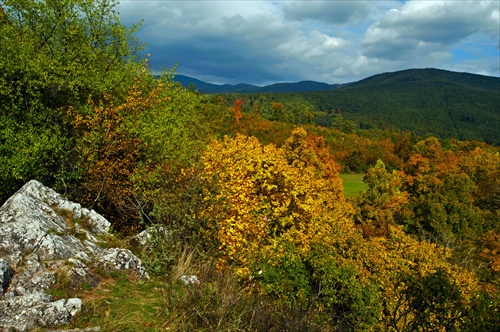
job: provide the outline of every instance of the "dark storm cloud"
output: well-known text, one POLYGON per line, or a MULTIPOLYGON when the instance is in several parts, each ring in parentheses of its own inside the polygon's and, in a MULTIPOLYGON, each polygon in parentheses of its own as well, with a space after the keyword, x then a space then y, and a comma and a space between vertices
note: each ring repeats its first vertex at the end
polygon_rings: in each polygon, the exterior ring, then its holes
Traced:
POLYGON ((283 10, 285 17, 290 20, 314 20, 323 22, 329 24, 341 24, 361 21, 367 17, 373 7, 369 3, 368 1, 295 1, 285 6, 283 10))

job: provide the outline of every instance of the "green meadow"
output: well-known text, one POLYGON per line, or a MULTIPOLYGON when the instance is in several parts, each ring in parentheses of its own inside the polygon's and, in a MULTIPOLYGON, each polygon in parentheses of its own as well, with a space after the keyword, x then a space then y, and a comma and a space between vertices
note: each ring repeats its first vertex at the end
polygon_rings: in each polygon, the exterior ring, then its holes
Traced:
POLYGON ((366 190, 366 185, 363 181, 364 173, 347 173, 345 174, 340 174, 340 176, 343 180, 344 194, 346 198, 350 198, 359 196, 362 191, 366 190))

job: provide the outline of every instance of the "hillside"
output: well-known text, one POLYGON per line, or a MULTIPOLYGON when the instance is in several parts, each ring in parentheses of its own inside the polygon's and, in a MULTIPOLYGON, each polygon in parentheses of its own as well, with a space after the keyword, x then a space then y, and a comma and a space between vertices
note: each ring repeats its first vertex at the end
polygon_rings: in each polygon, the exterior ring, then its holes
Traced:
MULTIPOLYGON (((500 78, 466 73, 462 73, 430 68, 432 69, 412 69, 375 75, 356 82, 337 85, 308 81, 293 83, 281 83, 260 87, 247 84, 229 85, 215 85, 178 74, 174 79, 186 87, 192 84, 199 92, 213 94, 225 93, 227 99, 242 98, 246 105, 253 105, 257 100, 261 104, 262 114, 273 113, 265 109, 265 105, 270 105, 270 101, 282 103, 287 108, 299 108, 306 104, 315 109, 316 115, 314 122, 322 126, 331 127, 340 113, 344 119, 353 121, 359 129, 388 128, 411 131, 420 136, 436 136, 442 138, 456 138, 462 140, 480 140, 490 144, 500 145, 500 78), (304 101, 296 105, 298 100, 304 101)), ((287 111, 297 113, 297 109, 287 111)))
MULTIPOLYGON (((497 82, 474 76, 445 76, 449 73, 421 71, 380 75, 339 89, 340 93, 302 93, 202 94, 171 80, 170 74, 157 78, 134 35, 136 30, 122 25, 111 1, 78 1, 8 0, 0 4, 0 52, 4 57, 0 64, 0 205, 0 254, 0 331, 48 331, 55 325, 66 331, 402 331, 498 331, 500 316, 500 148, 485 143, 421 137, 397 130, 356 130, 355 122, 341 116, 359 117, 358 126, 377 126, 377 122, 403 126, 419 124, 417 114, 434 126, 421 127, 442 134, 448 120, 461 110, 473 129, 496 126, 497 82), (344 171, 364 192, 356 197, 346 198, 360 191, 339 176, 344 171), (330 128, 312 123, 321 120, 334 124, 330 128)), ((243 84, 235 87, 243 90, 252 88, 243 84)), ((290 88, 285 84, 271 89, 290 88)))
POLYGON ((210 94, 217 93, 255 93, 278 92, 302 92, 325 91, 333 90, 340 86, 336 84, 330 84, 312 81, 304 81, 292 83, 279 83, 263 86, 262 87, 243 83, 235 85, 225 84, 221 85, 209 83, 190 77, 182 75, 176 75, 174 79, 186 88, 193 85, 195 89, 202 93, 206 93, 210 94))
MULTIPOLYGON (((500 78, 463 73, 459 73, 435 69, 412 69, 391 73, 379 74, 360 81, 345 85, 333 91, 307 93, 302 96, 320 110, 331 113, 340 113, 344 118, 355 121, 360 128, 388 127, 411 131, 419 135, 434 135, 444 138, 454 137, 463 140, 481 140, 496 145, 500 144, 500 116, 499 112, 500 98, 500 78)), ((328 125, 328 119, 320 119, 323 125, 328 125)))

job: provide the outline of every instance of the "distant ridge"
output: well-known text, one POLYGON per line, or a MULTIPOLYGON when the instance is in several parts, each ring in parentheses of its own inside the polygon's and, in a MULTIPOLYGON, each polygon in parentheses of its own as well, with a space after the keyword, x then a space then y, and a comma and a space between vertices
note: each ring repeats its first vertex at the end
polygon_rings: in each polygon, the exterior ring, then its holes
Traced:
POLYGON ((304 92, 327 91, 333 90, 339 87, 339 84, 330 84, 312 81, 304 81, 293 83, 277 83, 261 87, 243 83, 235 85, 231 85, 227 84, 221 85, 209 83, 190 77, 183 75, 175 75, 173 80, 178 82, 183 86, 187 88, 192 85, 197 90, 201 93, 253 93, 276 92, 304 92))
POLYGON ((182 75, 176 75, 174 79, 187 88, 191 84, 202 93, 284 93, 297 94, 326 115, 313 119, 318 125, 331 126, 332 118, 341 113, 345 119, 354 121, 360 129, 377 128, 394 128, 411 131, 418 135, 425 136, 432 135, 443 138, 455 138, 463 140, 481 140, 488 143, 500 146, 500 78, 475 74, 456 72, 432 68, 411 69, 379 74, 354 82, 343 84, 330 84, 308 81, 293 83, 279 83, 261 87, 247 84, 229 85, 218 85, 208 83, 182 75))
POLYGON ((430 68, 426 69, 411 69, 375 75, 356 82, 346 84, 334 91, 305 93, 303 97, 321 111, 341 113, 344 118, 355 121, 359 128, 397 128, 401 130, 409 130, 418 135, 426 136, 432 135, 444 138, 455 138, 463 140, 481 140, 491 144, 500 145, 500 78, 468 73, 463 73, 430 68))
POLYGON ((354 88, 373 86, 393 86, 399 84, 409 84, 414 83, 427 84, 431 83, 436 84, 442 83, 443 84, 461 86, 467 88, 476 88, 497 91, 500 93, 500 78, 496 77, 467 73, 450 71, 432 68, 426 68, 424 69, 410 69, 393 72, 383 73, 371 76, 356 82, 351 83, 344 85, 354 88))

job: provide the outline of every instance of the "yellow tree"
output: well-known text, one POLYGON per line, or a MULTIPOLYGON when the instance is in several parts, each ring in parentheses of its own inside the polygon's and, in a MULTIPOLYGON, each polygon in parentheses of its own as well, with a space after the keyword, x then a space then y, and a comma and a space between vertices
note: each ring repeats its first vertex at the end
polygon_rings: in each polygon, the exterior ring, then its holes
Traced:
POLYGON ((256 138, 238 135, 234 138, 227 137, 222 141, 214 141, 208 148, 202 159, 204 167, 204 177, 212 183, 218 190, 217 198, 220 203, 213 206, 205 212, 213 217, 214 222, 211 226, 211 235, 218 240, 223 254, 222 259, 241 267, 240 273, 247 273, 249 269, 249 260, 281 240, 285 239, 307 251, 313 237, 324 232, 325 227, 314 223, 314 215, 329 214, 336 215, 338 220, 352 212, 343 198, 341 184, 330 166, 325 166, 316 154, 315 150, 305 139, 307 135, 304 129, 300 128, 293 131, 290 138, 281 149, 271 144, 263 146, 256 138))
POLYGON ((406 331, 419 322, 425 317, 428 330, 437 331, 445 331, 446 324, 456 327, 463 323, 466 315, 471 315, 469 311, 476 296, 480 291, 481 286, 475 274, 462 267, 449 263, 453 250, 424 241, 419 241, 404 233, 401 226, 389 226, 388 237, 372 237, 367 240, 357 260, 367 273, 369 279, 380 284, 383 312, 380 321, 380 329, 385 328, 395 331, 406 331), (448 289, 432 288, 436 282, 449 284, 448 289))

